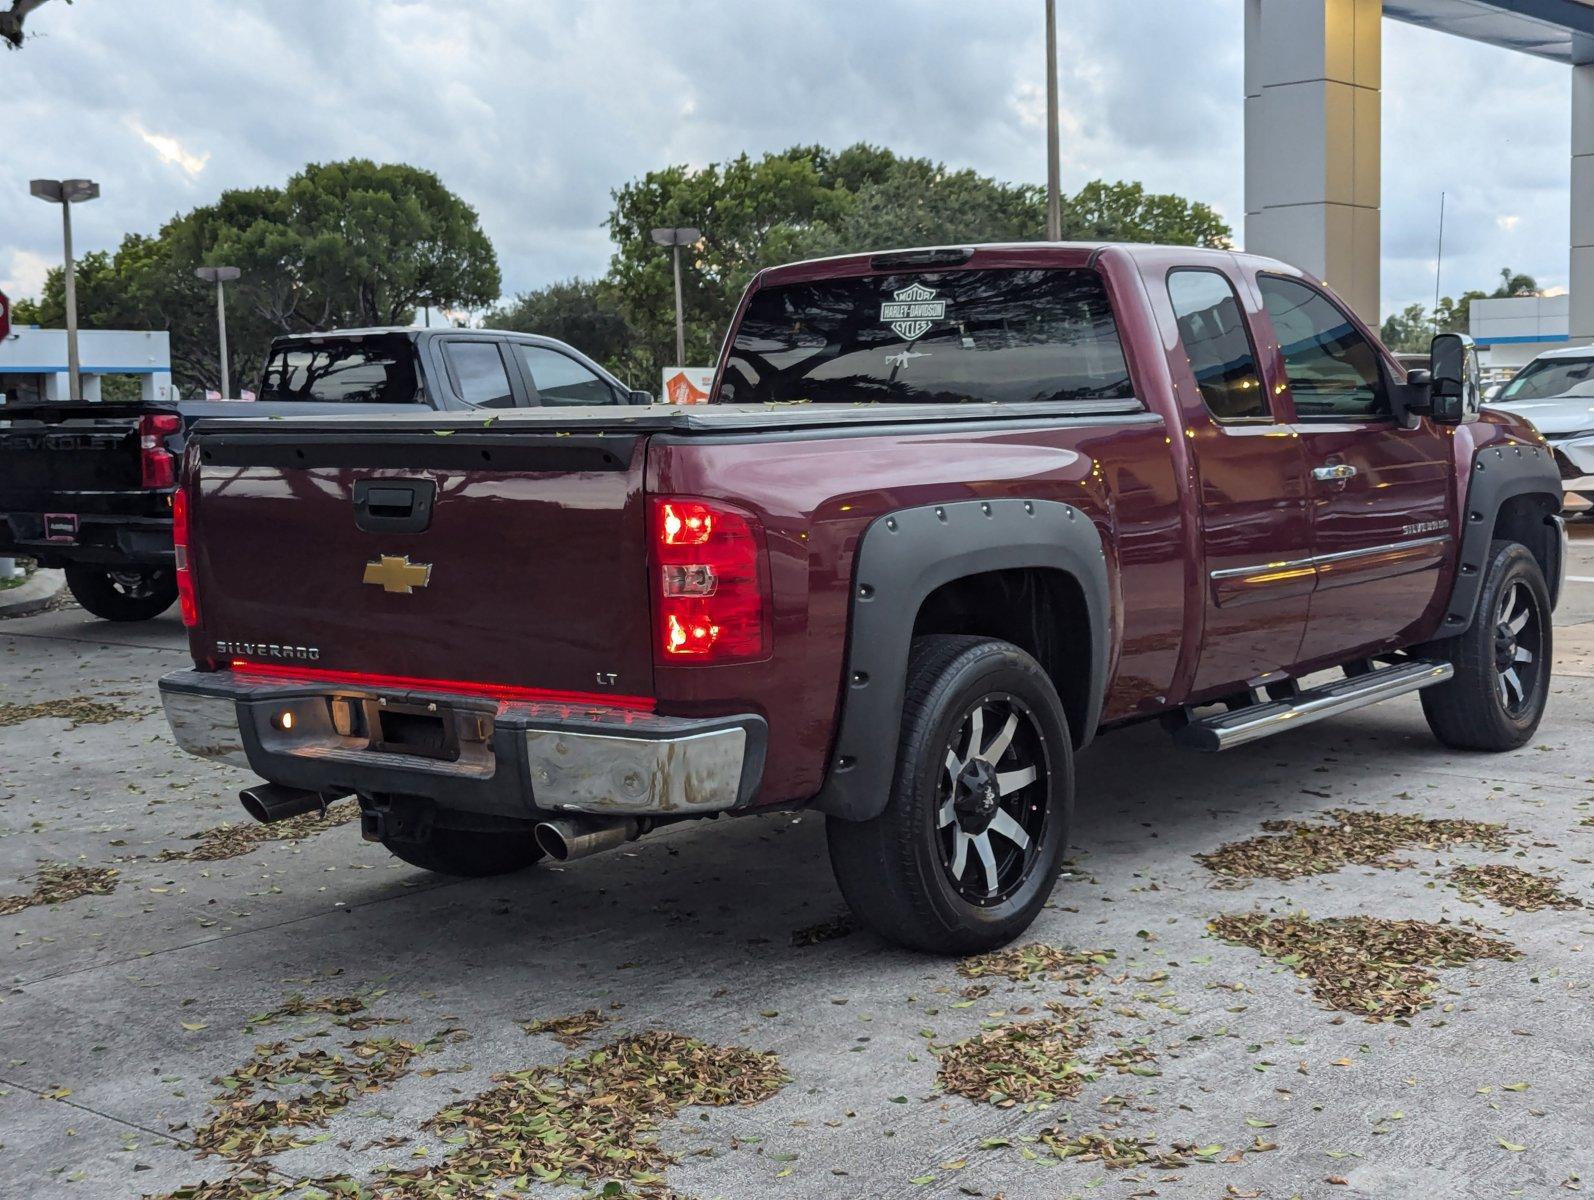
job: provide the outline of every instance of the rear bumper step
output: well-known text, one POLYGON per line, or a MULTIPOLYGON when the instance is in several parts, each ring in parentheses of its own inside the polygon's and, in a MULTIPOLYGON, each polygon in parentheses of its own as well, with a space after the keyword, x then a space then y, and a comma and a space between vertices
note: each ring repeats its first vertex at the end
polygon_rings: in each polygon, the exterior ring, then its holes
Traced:
POLYGON ((1175 742, 1184 748, 1207 752, 1227 750, 1308 724, 1449 680, 1455 671, 1450 663, 1431 659, 1396 664, 1299 693, 1287 699, 1268 702, 1193 720, 1174 733, 1175 742))
POLYGON ((761 780, 768 727, 757 715, 686 719, 594 705, 500 701, 487 698, 255 677, 233 672, 179 671, 159 681, 163 704, 175 741, 189 753, 247 768, 274 784, 326 794, 399 795, 429 798, 439 809, 536 820, 562 811, 602 817, 661 817, 725 811, 749 803, 761 780))

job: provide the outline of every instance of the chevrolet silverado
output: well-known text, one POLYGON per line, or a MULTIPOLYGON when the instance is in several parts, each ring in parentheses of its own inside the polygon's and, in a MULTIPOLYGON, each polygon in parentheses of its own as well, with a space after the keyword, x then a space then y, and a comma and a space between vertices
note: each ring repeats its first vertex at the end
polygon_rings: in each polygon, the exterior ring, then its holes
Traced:
POLYGON ((1544 441, 1521 418, 1480 411, 1476 352, 1460 334, 1435 338, 1430 372, 1406 372, 1328 288, 1282 263, 1228 251, 1117 245, 1019 244, 863 254, 763 270, 748 288, 725 341, 709 406, 341 416, 203 426, 189 444, 176 509, 177 577, 195 665, 160 682, 178 745, 262 776, 241 798, 253 817, 271 821, 357 795, 364 835, 424 869, 479 876, 609 848, 671 821, 803 807, 823 812, 837 882, 858 917, 891 941, 963 954, 1013 939, 1044 905, 1067 851, 1075 755, 1099 733, 1155 719, 1185 748, 1221 751, 1414 691, 1437 738, 1449 747, 1504 752, 1531 738, 1549 694, 1552 611, 1564 565, 1559 476, 1544 441))

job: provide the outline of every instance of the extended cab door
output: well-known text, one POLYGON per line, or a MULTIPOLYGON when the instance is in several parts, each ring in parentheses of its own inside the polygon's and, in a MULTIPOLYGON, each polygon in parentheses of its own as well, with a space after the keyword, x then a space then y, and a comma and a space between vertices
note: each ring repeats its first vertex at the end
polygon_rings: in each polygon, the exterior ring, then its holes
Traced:
POLYGON ((1435 601, 1443 565, 1452 551, 1448 439, 1426 418, 1406 429, 1393 417, 1381 352, 1373 341, 1333 298, 1303 279, 1261 272, 1255 282, 1274 335, 1275 362, 1294 407, 1296 429, 1309 466, 1313 556, 1317 578, 1300 658, 1304 662, 1329 659, 1341 661, 1399 643, 1435 601))
POLYGON ((1161 289, 1171 307, 1178 337, 1169 354, 1185 436, 1192 441, 1198 476, 1198 513, 1204 550, 1205 620, 1200 654, 1192 689, 1197 694, 1251 683, 1296 664, 1313 585, 1306 462, 1279 398, 1264 383, 1240 293, 1230 277, 1216 269, 1178 266, 1146 280, 1154 295, 1161 289))

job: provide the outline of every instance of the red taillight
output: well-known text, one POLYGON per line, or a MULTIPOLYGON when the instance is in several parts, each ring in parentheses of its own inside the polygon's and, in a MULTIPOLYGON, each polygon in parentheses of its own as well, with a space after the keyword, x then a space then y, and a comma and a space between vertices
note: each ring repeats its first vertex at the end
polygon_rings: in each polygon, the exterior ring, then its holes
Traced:
POLYGON ((768 655, 768 597, 760 526, 754 517, 716 503, 672 498, 654 500, 652 510, 652 539, 657 597, 658 631, 655 658, 662 665, 684 665, 753 660, 768 655))
POLYGON ((175 572, 181 618, 186 628, 198 625, 199 615, 196 593, 189 561, 189 546, 190 542, 188 496, 186 491, 181 489, 173 494, 172 501, 175 572))
POLYGON ((164 438, 181 431, 181 419, 177 414, 147 414, 141 418, 138 426, 140 456, 141 486, 150 489, 163 489, 173 487, 176 481, 176 457, 165 447, 164 438))

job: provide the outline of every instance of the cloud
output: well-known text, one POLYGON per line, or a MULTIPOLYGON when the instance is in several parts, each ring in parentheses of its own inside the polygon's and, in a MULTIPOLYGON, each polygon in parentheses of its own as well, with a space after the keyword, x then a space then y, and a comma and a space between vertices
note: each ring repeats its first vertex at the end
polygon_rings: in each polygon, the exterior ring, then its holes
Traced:
POLYGON ((144 142, 155 151, 162 162, 177 165, 192 178, 197 177, 204 169, 211 157, 210 153, 196 154, 188 150, 174 137, 150 132, 134 117, 128 116, 124 123, 144 142))
POLYGON ((0 280, 0 290, 12 298, 35 297, 42 291, 49 268, 60 264, 60 252, 53 258, 28 250, 16 250, 11 252, 5 274, 0 280))
MULTIPOLYGON (((596 4, 479 0, 457 6, 392 0, 164 0, 159 4, 44 5, 31 19, 43 35, 3 60, 11 136, 0 160, 0 258, 22 251, 54 261, 58 228, 50 209, 25 195, 28 177, 94 175, 105 194, 73 215, 83 249, 113 247, 127 231, 145 232, 227 188, 279 184, 307 162, 359 156, 426 166, 474 206, 499 252, 509 293, 605 270, 612 249, 603 228, 612 190, 658 165, 708 162, 813 142, 839 147, 861 139, 1018 182, 1045 181, 1043 12, 1036 0, 987 0, 975 6, 905 0, 814 0, 780 5, 731 0, 609 0, 596 4)), ((1448 191, 1445 287, 1491 284, 1502 264, 1565 283, 1570 87, 1564 67, 1385 21, 1383 210, 1385 307, 1431 299, 1439 191, 1448 191), (1520 217, 1514 231, 1496 224, 1502 212, 1520 217)), ((1064 186, 1073 189, 1093 178, 1133 179, 1213 204, 1238 227, 1243 213, 1242 6, 1239 0, 1074 0, 1058 7, 1064 186)))

